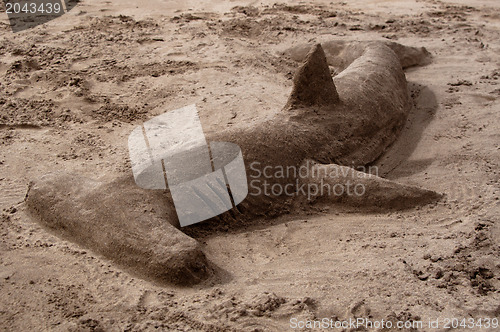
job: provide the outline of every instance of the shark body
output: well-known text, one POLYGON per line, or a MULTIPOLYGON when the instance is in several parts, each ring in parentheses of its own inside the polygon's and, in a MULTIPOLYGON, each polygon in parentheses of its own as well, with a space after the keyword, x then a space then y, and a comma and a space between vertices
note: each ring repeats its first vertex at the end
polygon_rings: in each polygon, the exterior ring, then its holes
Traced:
MULTIPOLYGON (((411 58, 402 46, 377 42, 360 43, 332 42, 323 46, 315 45, 306 56, 303 47, 295 48, 292 55, 304 61, 295 75, 293 90, 284 108, 272 118, 261 123, 257 126, 232 129, 210 134, 207 140, 237 143, 243 153, 250 186, 253 180, 266 181, 271 185, 286 185, 297 181, 311 185, 345 185, 351 180, 365 188, 363 195, 315 195, 311 200, 357 207, 406 208, 438 199, 440 195, 435 192, 386 180, 375 175, 359 172, 357 168, 368 165, 381 156, 397 138, 407 118, 411 103, 403 67, 412 63, 411 58), (304 166, 312 172, 298 179, 296 174, 290 173, 279 176, 266 177, 264 173, 253 177, 256 165, 273 169, 297 168, 304 166), (339 73, 332 79, 328 58, 339 73)), ((171 197, 163 191, 144 190, 136 186, 131 177, 107 183, 100 183, 78 175, 63 173, 52 173, 32 183, 27 193, 26 204, 31 215, 46 228, 64 238, 89 248, 131 271, 145 277, 176 284, 195 284, 208 278, 212 270, 198 242, 175 227, 176 215, 171 197)), ((270 195, 261 192, 254 195, 250 194, 242 203, 239 212, 228 211, 233 219, 258 214, 278 214, 292 201, 301 202, 304 198, 290 197, 286 194, 270 195)))

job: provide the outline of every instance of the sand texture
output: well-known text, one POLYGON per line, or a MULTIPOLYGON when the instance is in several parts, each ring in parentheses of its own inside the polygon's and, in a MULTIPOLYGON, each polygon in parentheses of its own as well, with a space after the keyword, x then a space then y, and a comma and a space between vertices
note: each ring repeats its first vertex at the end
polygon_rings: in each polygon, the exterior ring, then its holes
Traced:
MULTIPOLYGON (((443 318, 498 318, 500 314, 500 153, 500 4, 495 0, 463 0, 307 2, 189 1, 185 2, 117 0, 73 2, 71 11, 35 28, 13 33, 3 12, 0 27, 0 325, 1 331, 289 331, 291 320, 369 318, 375 320, 424 321, 424 327, 404 331, 443 331, 443 318), (210 220, 180 229, 169 191, 141 189, 134 184, 126 139, 136 127, 159 114, 196 103, 207 141, 234 142, 241 148, 249 175, 251 161, 271 166, 290 165, 341 175, 322 179, 332 186, 354 179, 367 189, 364 196, 271 197, 251 194, 236 208, 210 220), (426 323, 441 318, 441 329, 428 329, 426 323)), ((305 176, 300 183, 319 184, 322 178, 305 176)), ((284 176, 272 182, 283 185, 296 179, 284 176)))

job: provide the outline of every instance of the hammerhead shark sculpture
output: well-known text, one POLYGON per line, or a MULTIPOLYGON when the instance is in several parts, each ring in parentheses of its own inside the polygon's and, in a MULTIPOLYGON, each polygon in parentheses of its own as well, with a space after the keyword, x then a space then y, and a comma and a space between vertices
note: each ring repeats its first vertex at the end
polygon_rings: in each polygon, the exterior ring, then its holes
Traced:
MULTIPOLYGON (((381 42, 325 42, 326 53, 320 44, 313 46, 295 75, 293 90, 283 110, 255 127, 236 127, 209 135, 208 140, 231 142, 240 147, 244 157, 250 193, 240 205, 238 213, 232 213, 233 219, 254 217, 258 215, 277 215, 288 206, 306 201, 351 208, 395 209, 408 208, 438 200, 440 195, 432 191, 387 180, 358 170, 377 160, 397 138, 406 121, 411 103, 403 67, 406 55, 416 49, 381 42), (350 182, 363 188, 362 192, 334 194, 317 191, 312 195, 289 195, 284 191, 269 194, 260 186, 264 183, 273 186, 286 186, 292 183, 315 184, 314 188, 346 186, 350 182), (296 172, 271 172, 272 177, 261 170, 262 165, 271 170, 307 169, 306 176, 298 176, 296 172), (332 78, 327 58, 331 59, 339 74, 332 78)), ((170 194, 164 190, 144 190, 135 185, 130 177, 118 179, 110 183, 101 183, 78 175, 63 173, 51 173, 30 184, 26 200, 28 209, 35 219, 58 235, 91 249, 140 276, 185 285, 200 282, 210 276, 212 271, 199 243, 176 228, 177 217, 170 194)))

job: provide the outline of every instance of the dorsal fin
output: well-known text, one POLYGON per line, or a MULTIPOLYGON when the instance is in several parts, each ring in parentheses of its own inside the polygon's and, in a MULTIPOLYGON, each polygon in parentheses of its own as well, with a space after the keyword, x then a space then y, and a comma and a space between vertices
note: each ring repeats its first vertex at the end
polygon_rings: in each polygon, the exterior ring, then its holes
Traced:
POLYGON ((293 80, 294 84, 292 92, 284 109, 294 109, 312 106, 320 106, 322 107, 336 104, 339 100, 339 96, 330 73, 325 54, 321 44, 316 44, 311 50, 306 57, 304 62, 296 73, 293 80))

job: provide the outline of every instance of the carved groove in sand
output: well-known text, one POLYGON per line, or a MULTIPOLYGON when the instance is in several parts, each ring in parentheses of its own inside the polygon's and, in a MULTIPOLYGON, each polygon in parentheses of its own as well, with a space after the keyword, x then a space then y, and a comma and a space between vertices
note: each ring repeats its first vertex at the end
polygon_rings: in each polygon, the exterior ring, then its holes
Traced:
MULTIPOLYGON (((381 156, 396 139, 402 128, 411 106, 403 66, 417 65, 425 56, 425 51, 392 43, 376 42, 324 42, 326 53, 320 45, 313 47, 295 76, 292 93, 282 112, 257 127, 238 131, 232 129, 206 137, 211 141, 233 142, 241 148, 248 172, 252 162, 273 167, 307 165, 318 174, 330 174, 335 171, 339 176, 306 177, 299 180, 310 184, 319 181, 328 182, 333 185, 354 179, 366 187, 364 196, 317 196, 314 201, 355 208, 382 209, 407 208, 437 200, 441 195, 431 191, 386 180, 373 175, 359 174, 354 168, 371 163, 381 156), (330 74, 328 61, 340 72, 333 80, 330 74)), ((178 221, 170 195, 162 191, 147 191, 136 187, 132 179, 118 179, 112 183, 98 183, 77 175, 50 174, 35 182, 27 194, 27 205, 37 220, 61 236, 90 248, 139 274, 178 284, 192 284, 207 278, 211 270, 198 242, 171 226, 178 221)), ((286 207, 302 204, 303 200, 296 198, 291 202, 287 195, 271 196, 262 194, 249 196, 241 204, 235 219, 268 214, 278 214, 286 207)), ((290 175, 270 180, 276 184, 284 185, 297 179, 290 175)), ((304 47, 300 46, 289 51, 290 56, 301 59, 304 47)))

